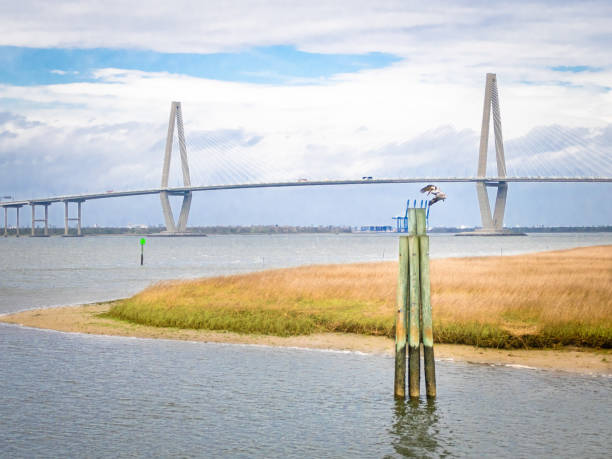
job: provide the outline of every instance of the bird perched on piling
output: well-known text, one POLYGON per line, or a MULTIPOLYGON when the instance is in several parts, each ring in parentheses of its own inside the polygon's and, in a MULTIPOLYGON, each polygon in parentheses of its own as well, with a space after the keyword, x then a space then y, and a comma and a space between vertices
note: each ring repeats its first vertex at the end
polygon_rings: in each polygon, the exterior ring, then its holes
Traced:
POLYGON ((447 197, 445 193, 437 186, 432 184, 428 184, 420 190, 422 194, 423 193, 427 193, 428 197, 431 193, 434 197, 429 201, 429 206, 430 206, 440 201, 444 201, 447 197))

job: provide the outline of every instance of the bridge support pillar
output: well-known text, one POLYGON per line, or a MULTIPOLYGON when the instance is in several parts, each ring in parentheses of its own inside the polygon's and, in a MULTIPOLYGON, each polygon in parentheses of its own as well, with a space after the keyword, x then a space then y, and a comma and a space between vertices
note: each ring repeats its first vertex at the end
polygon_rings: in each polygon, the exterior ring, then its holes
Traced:
POLYGON ((48 225, 48 209, 49 205, 47 202, 44 206, 44 236, 49 236, 48 225))
POLYGON ((176 233, 177 229, 174 220, 169 200, 168 193, 169 192, 163 191, 160 194, 161 204, 166 227, 166 231, 170 233, 176 233))
POLYGON ((476 184, 476 188, 482 223, 482 229, 469 233, 461 233, 457 235, 514 235, 521 234, 503 228, 503 224, 508 188, 508 184, 502 179, 506 177, 506 166, 502 132, 499 101, 496 79, 496 75, 489 72, 486 76, 486 82, 481 131, 477 177, 484 179, 476 184), (503 180, 492 182, 483 181, 487 174, 487 156, 491 113, 493 113, 493 123, 495 143, 497 176, 503 180), (492 215, 487 187, 496 187, 497 191, 494 210, 492 215))
POLYGON ((478 200, 481 216, 482 226, 483 230, 493 231, 493 221, 489 201, 488 192, 484 182, 477 182, 476 185, 478 200))
POLYGON ((82 212, 81 208, 82 200, 77 201, 72 201, 77 203, 77 218, 69 218, 69 201, 64 201, 65 207, 65 220, 64 237, 69 236, 69 221, 77 221, 76 236, 82 236, 82 212))
POLYGON ((64 201, 65 207, 65 221, 64 236, 68 236, 69 232, 69 220, 68 215, 69 215, 68 211, 69 211, 68 207, 69 203, 68 201, 64 201))
POLYGON ((2 206, 4 209, 4 237, 8 237, 9 230, 8 221, 8 212, 9 208, 14 208, 16 212, 16 218, 15 233, 16 237, 20 237, 20 209, 24 204, 9 204, 2 206))
MULTIPOLYGON (((161 188, 168 188, 168 183, 173 141, 174 135, 174 129, 176 124, 180 155, 183 179, 183 183, 186 188, 191 187, 189 167, 187 159, 187 155, 182 115, 181 102, 172 102, 171 106, 162 173, 161 188)), ((172 193, 184 196, 178 220, 178 222, 175 222, 169 199, 169 192, 161 191, 160 197, 166 228, 166 234, 179 236, 187 234, 186 229, 192 197, 191 191, 178 192, 172 193)))
POLYGON ((82 202, 80 201, 78 201, 77 205, 78 209, 77 228, 77 236, 82 236, 81 227, 81 219, 82 215, 81 206, 82 202))

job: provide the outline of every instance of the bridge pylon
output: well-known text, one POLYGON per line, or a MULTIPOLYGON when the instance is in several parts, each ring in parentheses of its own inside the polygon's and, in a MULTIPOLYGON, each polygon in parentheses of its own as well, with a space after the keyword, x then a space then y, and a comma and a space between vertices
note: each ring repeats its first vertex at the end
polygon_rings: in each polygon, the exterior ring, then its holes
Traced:
MULTIPOLYGON (((168 189, 168 183, 174 135, 175 125, 177 131, 184 187, 191 187, 190 175, 186 147, 181 106, 181 102, 173 101, 171 106, 168 130, 166 142, 164 160, 162 169, 161 188, 168 189)), ((192 197, 192 191, 161 191, 160 196, 162 208, 166 225, 166 234, 171 235, 181 235, 186 234, 186 228, 192 197), (175 221, 169 199, 169 194, 178 195, 183 195, 183 200, 179 217, 177 223, 175 221)))
MULTIPOLYGON (((479 153, 477 177, 482 178, 487 177, 487 158, 491 112, 493 116, 493 123, 495 143, 497 178, 506 178, 506 166, 502 132, 499 99, 496 76, 492 73, 487 73, 485 91, 479 153)), ((461 233, 461 235, 517 235, 522 234, 503 228, 503 224, 508 188, 508 183, 502 180, 491 182, 477 182, 476 187, 482 222, 482 229, 469 233, 461 233), (496 200, 493 215, 491 211, 487 187, 497 188, 496 200)))

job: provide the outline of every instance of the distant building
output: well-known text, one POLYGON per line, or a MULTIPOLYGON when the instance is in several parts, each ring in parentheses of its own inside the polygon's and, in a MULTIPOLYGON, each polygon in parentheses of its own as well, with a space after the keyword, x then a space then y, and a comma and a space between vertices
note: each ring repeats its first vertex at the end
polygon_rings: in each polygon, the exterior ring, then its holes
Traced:
POLYGON ((361 226, 359 230, 361 232, 393 232, 394 228, 390 225, 385 225, 383 226, 361 226))

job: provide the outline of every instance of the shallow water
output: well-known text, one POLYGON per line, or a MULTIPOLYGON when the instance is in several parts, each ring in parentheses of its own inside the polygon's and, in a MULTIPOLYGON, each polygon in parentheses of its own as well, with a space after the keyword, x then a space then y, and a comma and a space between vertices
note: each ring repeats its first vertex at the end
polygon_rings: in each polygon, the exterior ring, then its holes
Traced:
POLYGON ((461 456, 484 455, 502 457, 553 456, 607 457, 610 450, 611 379, 451 362, 437 362, 439 396, 435 402, 395 402, 392 396, 393 358, 384 356, 260 347, 89 336, 38 331, 2 325, 0 336, 0 354, 5 374, 0 383, 0 439, 5 457, 67 456, 280 457, 306 457, 461 456))
MULTIPOLYGON (((435 402, 395 402, 392 395, 394 365, 392 357, 351 353, 67 334, 0 324, 0 457, 139 457, 162 456, 191 457, 438 457, 485 456, 506 457, 608 457, 612 447, 612 378, 443 361, 437 363, 438 397, 435 402)), ((397 238, 390 235, 296 235, 292 236, 228 236, 193 239, 148 239, 145 255, 146 267, 139 267, 138 237, 103 237, 75 239, 0 239, 3 257, 0 273, 0 311, 107 299, 131 294, 154 280, 251 271, 257 269, 315 263, 388 260, 396 257, 397 238)), ((612 234, 590 235, 542 235, 519 238, 476 238, 432 237, 432 255, 439 257, 522 252, 612 243, 612 234)))

